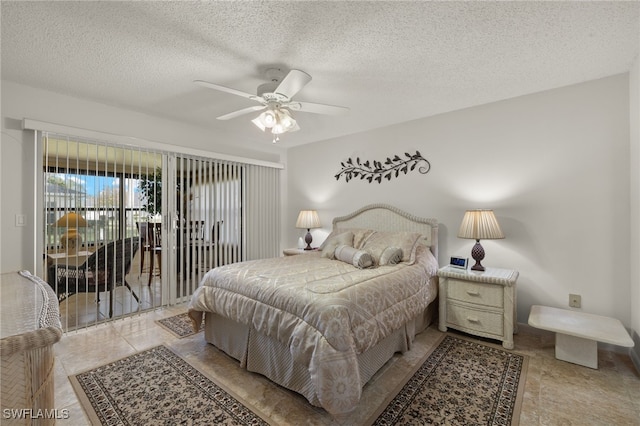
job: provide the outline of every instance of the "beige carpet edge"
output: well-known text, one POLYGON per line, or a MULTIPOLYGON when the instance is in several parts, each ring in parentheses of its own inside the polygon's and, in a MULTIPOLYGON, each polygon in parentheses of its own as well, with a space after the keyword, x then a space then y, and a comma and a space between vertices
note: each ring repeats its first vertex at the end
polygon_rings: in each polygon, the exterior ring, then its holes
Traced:
POLYGON ((529 360, 529 356, 518 352, 513 352, 524 357, 517 392, 516 402, 514 406, 514 411, 512 419, 512 426, 519 426, 522 407, 524 399, 525 387, 528 369, 529 360))
POLYGON ((516 403, 515 401, 511 426, 519 426, 525 388, 529 360, 529 356, 514 350, 509 350, 491 342, 479 341, 471 337, 465 335, 445 333, 440 336, 411 371, 389 394, 364 424, 368 426, 373 424, 378 417, 382 414, 389 404, 402 389, 416 373, 433 352, 442 342, 447 335, 460 339, 487 346, 492 346, 499 349, 519 355, 523 357, 523 362, 517 390, 516 403))
POLYGON ((432 345, 423 356, 415 365, 406 376, 387 396, 373 413, 369 417, 364 424, 369 425, 373 424, 380 415, 386 409, 389 404, 408 382, 415 374, 433 352, 442 342, 447 334, 444 333, 435 340, 432 345))
POLYGON ((75 392, 81 407, 92 425, 100 425, 101 423, 97 414, 94 409, 89 399, 76 378, 76 374, 72 375, 69 375, 68 378, 75 392))
MULTIPOLYGON (((185 313, 181 314, 172 315, 168 317, 163 318, 154 320, 157 325, 158 325, 169 332, 175 337, 180 339, 194 335, 196 332, 192 330, 191 334, 181 335, 177 334, 175 331, 163 323, 162 324, 161 320, 165 320, 171 318, 180 316, 185 315, 187 315, 186 311, 185 313)), ((203 329, 199 330, 200 331, 203 329)))
POLYGON ((234 398, 240 403, 253 412, 257 416, 267 423, 272 425, 273 423, 266 414, 262 410, 258 408, 253 404, 249 402, 244 398, 239 395, 217 379, 213 377, 194 365, 170 347, 171 346, 163 345, 170 350, 177 356, 219 387, 234 398))
POLYGON ((83 374, 106 365, 123 360, 139 353, 148 351, 156 348, 160 346, 164 346, 170 349, 167 345, 161 344, 162 345, 157 345, 141 350, 136 351, 127 355, 103 363, 97 366, 91 367, 67 376, 78 398, 79 402, 85 413, 89 418, 92 425, 100 425, 101 423, 97 414, 93 408, 91 402, 77 379, 77 375, 83 374))
POLYGON ((264 412, 247 401, 218 380, 215 379, 191 363, 167 344, 159 344, 121 357, 88 369, 69 375, 68 378, 78 398, 80 404, 92 425, 101 425, 99 417, 84 390, 75 376, 88 372, 106 365, 126 359, 139 353, 148 351, 162 346, 170 351, 209 380, 226 392, 268 424, 273 425, 264 412))
POLYGON ((528 367, 530 357, 527 354, 519 352, 515 349, 506 349, 500 344, 493 341, 486 341, 481 338, 455 333, 450 333, 451 336, 459 339, 496 348, 519 355, 523 357, 523 363, 517 390, 516 402, 514 406, 511 426, 519 426, 520 422, 520 417, 524 398, 524 394, 528 367))

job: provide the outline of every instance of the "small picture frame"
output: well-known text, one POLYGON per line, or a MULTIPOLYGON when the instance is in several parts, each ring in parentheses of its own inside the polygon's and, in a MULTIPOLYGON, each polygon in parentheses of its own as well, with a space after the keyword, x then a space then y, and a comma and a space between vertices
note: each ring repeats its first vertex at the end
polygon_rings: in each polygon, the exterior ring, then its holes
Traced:
POLYGON ((466 270, 468 266, 468 258, 466 258, 455 256, 451 256, 450 261, 450 266, 452 267, 466 270))

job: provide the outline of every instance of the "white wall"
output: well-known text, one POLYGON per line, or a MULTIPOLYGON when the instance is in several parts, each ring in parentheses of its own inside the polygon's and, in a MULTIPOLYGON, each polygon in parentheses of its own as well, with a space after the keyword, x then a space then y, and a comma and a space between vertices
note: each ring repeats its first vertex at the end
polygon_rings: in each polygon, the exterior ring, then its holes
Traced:
POLYGON ((631 211, 630 217, 631 221, 630 226, 631 241, 630 254, 631 274, 630 278, 631 290, 631 327, 635 332, 634 336, 635 346, 631 353, 636 367, 640 372, 640 267, 640 220, 640 56, 637 56, 629 75, 630 87, 630 160, 630 175, 631 189, 630 193, 631 211))
POLYGON ((35 265, 42 259, 35 258, 34 208, 35 204, 33 159, 34 155, 33 131, 22 131, 20 122, 25 118, 112 134, 142 139, 166 145, 166 149, 177 152, 183 147, 280 163, 285 151, 268 143, 269 151, 259 152, 240 148, 220 132, 214 134, 208 130, 169 120, 94 102, 79 99, 2 80, 1 103, 2 127, 0 153, 0 271, 5 272, 21 269, 35 270, 35 265), (26 214, 26 227, 15 227, 15 214, 26 214))
POLYGON ((639 76, 637 59, 631 73, 463 110, 276 153, 242 151, 223 143, 224 136, 163 119, 2 81, 2 133, 0 151, 0 272, 32 267, 34 261, 33 200, 33 132, 20 130, 20 122, 24 117, 94 130, 137 137, 160 142, 270 161, 286 161, 288 170, 283 173, 283 225, 285 246, 295 246, 302 233, 293 226, 300 208, 318 208, 325 229, 314 232, 318 244, 331 228, 331 219, 369 203, 382 202, 393 204, 416 215, 434 216, 440 221, 441 265, 452 253, 468 256, 473 242, 455 238, 465 208, 494 208, 507 239, 482 242, 487 252, 484 265, 519 269, 521 276, 518 283, 518 321, 526 322, 529 306, 538 303, 566 308, 569 293, 580 293, 583 298, 583 311, 615 316, 636 331, 640 329, 640 285, 637 268, 640 259, 638 213, 640 193, 637 183, 640 166, 638 108, 639 76), (340 170, 340 162, 355 156, 371 160, 418 150, 433 164, 427 175, 412 173, 382 184, 336 181, 333 176, 340 170), (15 227, 14 218, 17 213, 27 214, 27 227, 15 227))
POLYGON ((301 232, 293 227, 299 209, 314 208, 318 210, 325 229, 315 232, 317 244, 330 231, 332 218, 371 203, 389 203, 416 215, 434 217, 440 221, 440 265, 446 264, 451 254, 469 256, 473 241, 458 239, 456 234, 465 210, 471 208, 493 208, 507 239, 482 242, 487 254, 483 265, 517 269, 520 273, 518 284, 518 321, 526 322, 531 304, 540 304, 568 308, 568 293, 581 294, 583 311, 616 317, 629 327, 631 320, 629 209, 630 178, 629 159, 629 76, 625 74, 440 115, 373 131, 290 149, 288 153, 289 200, 287 226, 289 246, 294 246, 301 232), (415 172, 379 184, 362 181, 336 181, 334 176, 340 169, 340 162, 358 156, 362 159, 376 160, 417 150, 432 163, 431 171, 424 176, 415 172))

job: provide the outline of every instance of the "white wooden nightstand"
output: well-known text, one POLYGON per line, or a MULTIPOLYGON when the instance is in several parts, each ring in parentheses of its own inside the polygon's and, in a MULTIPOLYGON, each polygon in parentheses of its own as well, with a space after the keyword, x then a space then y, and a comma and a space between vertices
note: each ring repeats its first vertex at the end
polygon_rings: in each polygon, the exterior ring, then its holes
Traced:
POLYGON ((296 248, 288 248, 283 250, 283 254, 286 256, 291 256, 295 255, 306 254, 317 253, 319 249, 315 248, 311 250, 307 250, 296 248))
POLYGON ((519 273, 514 270, 487 267, 484 272, 460 269, 447 266, 438 270, 439 282, 439 330, 446 333, 448 327, 479 336, 501 340, 504 348, 509 349, 514 349, 513 333, 517 332, 516 311, 516 283, 519 273))

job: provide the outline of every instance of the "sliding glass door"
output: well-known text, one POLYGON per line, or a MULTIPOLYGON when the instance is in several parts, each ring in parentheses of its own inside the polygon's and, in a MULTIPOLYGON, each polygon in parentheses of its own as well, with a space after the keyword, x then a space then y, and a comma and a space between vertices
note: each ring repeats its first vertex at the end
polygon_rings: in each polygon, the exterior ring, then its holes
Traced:
POLYGON ((154 150, 40 132, 39 167, 41 171, 42 203, 41 229, 42 275, 59 297, 64 329, 70 330, 188 300, 209 270, 234 262, 279 255, 280 189, 279 168, 154 150))
POLYGON ((95 141, 77 140, 62 135, 42 134, 41 143, 43 202, 44 211, 42 217, 43 241, 43 274, 58 296, 65 329, 73 329, 161 306, 162 302, 162 286, 152 287, 145 278, 155 274, 156 267, 143 269, 143 260, 150 255, 146 250, 148 239, 141 232, 141 225, 158 220, 159 215, 155 208, 158 193, 155 184, 147 187, 143 184, 161 168, 163 155, 159 152, 116 146, 95 141))

